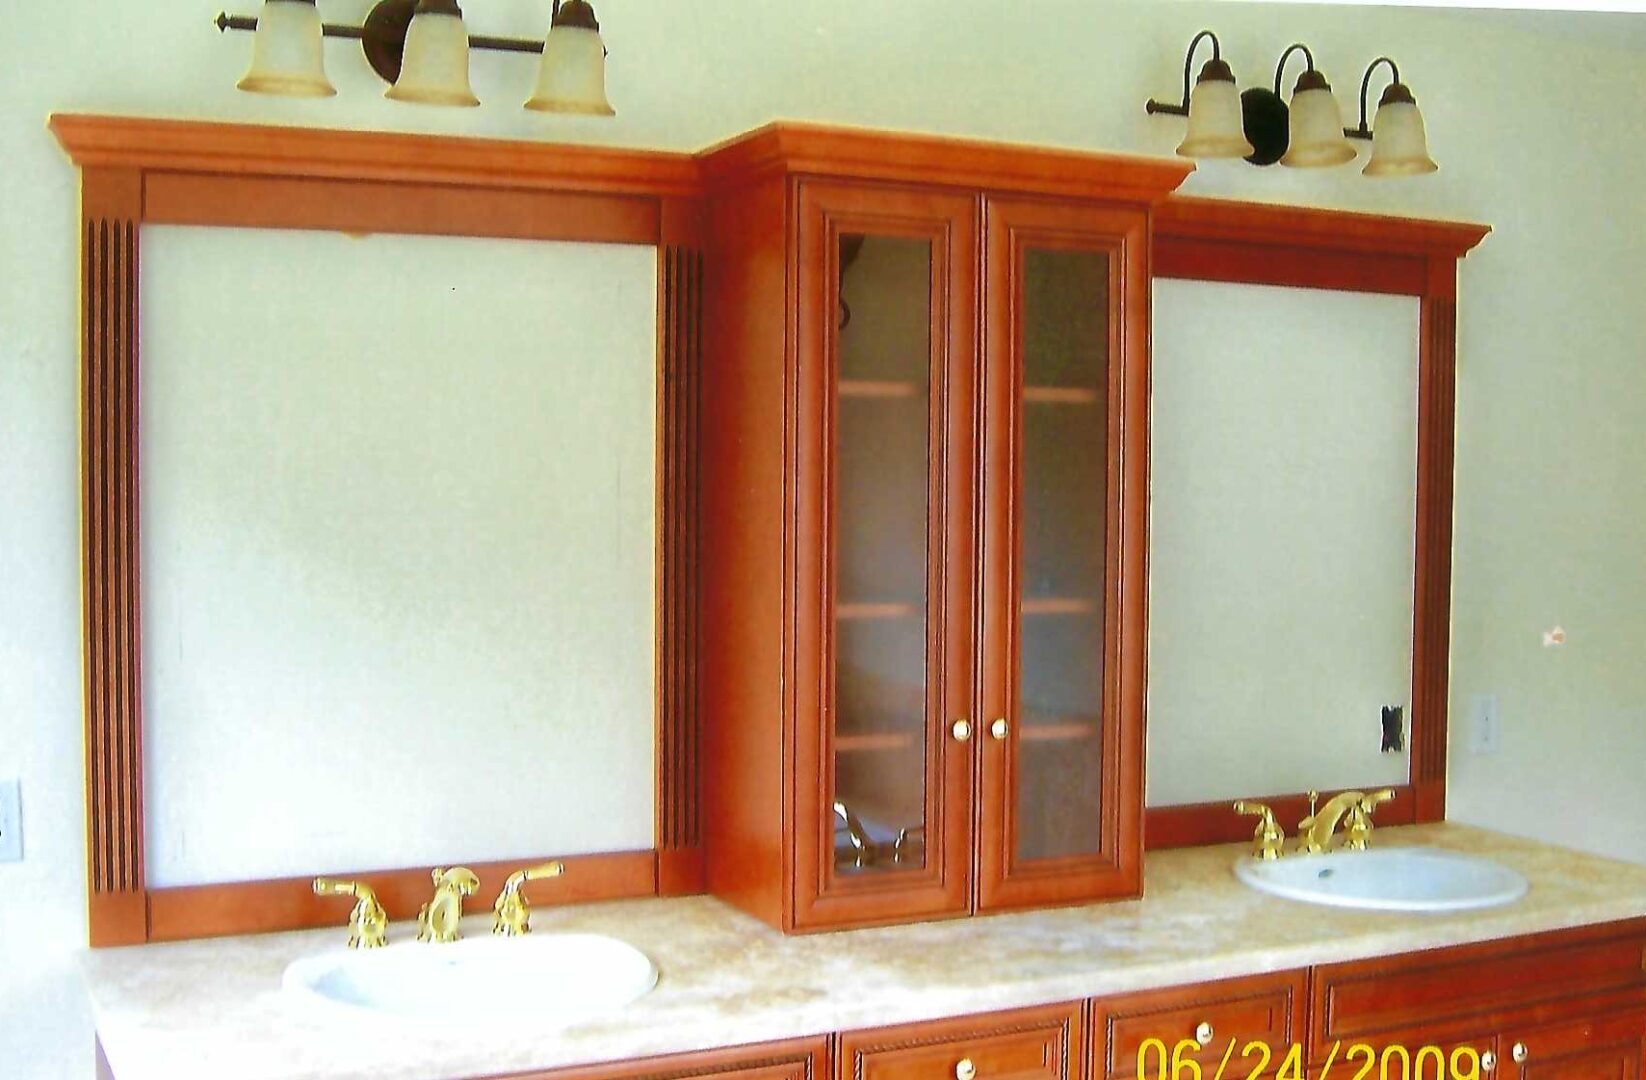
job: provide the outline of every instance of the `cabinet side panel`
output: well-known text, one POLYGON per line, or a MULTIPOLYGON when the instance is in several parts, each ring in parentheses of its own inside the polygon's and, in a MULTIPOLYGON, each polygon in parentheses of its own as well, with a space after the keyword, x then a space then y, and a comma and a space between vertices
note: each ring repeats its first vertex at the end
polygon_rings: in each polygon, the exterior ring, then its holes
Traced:
POLYGON ((709 892, 775 925, 783 926, 788 905, 782 839, 786 813, 784 749, 787 720, 784 589, 787 488, 786 435, 788 348, 786 185, 779 178, 722 193, 710 204, 707 334, 702 386, 701 567, 701 702, 705 741, 705 842, 709 892))

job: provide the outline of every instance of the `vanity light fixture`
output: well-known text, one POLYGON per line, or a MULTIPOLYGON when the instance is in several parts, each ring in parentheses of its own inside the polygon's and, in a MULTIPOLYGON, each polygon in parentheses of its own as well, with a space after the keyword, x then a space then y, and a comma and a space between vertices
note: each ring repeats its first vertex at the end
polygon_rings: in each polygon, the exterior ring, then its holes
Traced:
POLYGON ((1367 67, 1361 86, 1359 126, 1345 128, 1335 96, 1307 46, 1296 42, 1281 53, 1272 88, 1253 87, 1237 95, 1232 72, 1222 59, 1219 41, 1210 31, 1202 31, 1192 39, 1185 58, 1182 102, 1147 101, 1146 111, 1188 117, 1188 133, 1176 153, 1198 159, 1240 157, 1255 165, 1281 164, 1298 168, 1332 167, 1355 159, 1351 138, 1372 141, 1374 150, 1362 174, 1373 177, 1418 175, 1438 169, 1428 154, 1422 117, 1392 58, 1380 57, 1367 67), (1383 93, 1373 125, 1367 121, 1367 97, 1373 72, 1383 63, 1389 66, 1393 80, 1383 93), (1281 95, 1287 60, 1299 52, 1307 65, 1296 81, 1289 105, 1281 95), (1196 46, 1209 37, 1214 51, 1191 91, 1189 80, 1196 46))
POLYGON ((555 0, 549 33, 541 40, 470 35, 457 0, 377 0, 361 26, 322 23, 315 0, 265 0, 258 18, 220 13, 215 22, 220 30, 256 31, 252 63, 237 89, 288 96, 329 96, 336 93, 324 71, 321 42, 327 37, 358 40, 369 65, 390 86, 385 96, 393 100, 468 108, 479 104, 469 84, 469 51, 475 49, 543 55, 534 91, 525 106, 536 111, 608 116, 615 114, 605 95, 605 49, 592 5, 586 0, 555 0))
POLYGON ((1256 152, 1243 130, 1241 100, 1231 68, 1221 57, 1220 42, 1211 30, 1203 30, 1192 39, 1184 62, 1182 103, 1178 105, 1165 104, 1152 99, 1147 102, 1146 111, 1151 114, 1162 112, 1185 116, 1189 119, 1186 137, 1176 150, 1177 155, 1193 158, 1223 158, 1248 157, 1256 152), (1210 39, 1213 55, 1202 68, 1191 91, 1190 82, 1194 53, 1201 41, 1210 39))
POLYGON ((1408 87, 1401 82, 1398 66, 1389 57, 1379 57, 1368 66, 1361 84, 1359 126, 1345 133, 1351 137, 1372 140, 1372 156, 1362 171, 1367 176, 1405 176, 1432 173, 1439 169, 1427 152, 1425 126, 1414 97, 1408 87), (1373 72, 1381 64, 1388 64, 1392 80, 1381 96, 1373 125, 1369 128, 1367 118, 1367 96, 1373 72))

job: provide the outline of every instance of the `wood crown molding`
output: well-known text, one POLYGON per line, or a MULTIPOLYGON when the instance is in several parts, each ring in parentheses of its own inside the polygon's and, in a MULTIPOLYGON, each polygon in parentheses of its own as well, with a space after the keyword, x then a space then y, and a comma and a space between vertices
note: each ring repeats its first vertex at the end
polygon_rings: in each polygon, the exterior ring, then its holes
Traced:
POLYGON ((1195 167, 1187 161, 789 121, 777 121, 716 145, 698 154, 706 181, 713 186, 741 184, 778 171, 819 174, 839 178, 931 183, 1028 193, 1119 201, 1157 202, 1179 186, 1195 167))
POLYGON ((53 114, 48 124, 69 157, 81 168, 120 167, 164 172, 369 180, 656 196, 694 196, 701 193, 700 169, 692 155, 672 152, 462 137, 75 114, 53 114))
POLYGON ((1157 205, 1152 221, 1156 238, 1228 242, 1373 253, 1378 255, 1462 258, 1491 231, 1491 226, 1348 211, 1174 195, 1157 205))
POLYGON ((1183 161, 787 121, 778 121, 696 153, 433 135, 80 114, 53 114, 48 124, 69 157, 81 168, 120 168, 186 174, 321 178, 696 198, 709 182, 734 185, 776 169, 860 179, 934 183, 1103 200, 1157 202, 1182 183, 1194 166, 1183 161))

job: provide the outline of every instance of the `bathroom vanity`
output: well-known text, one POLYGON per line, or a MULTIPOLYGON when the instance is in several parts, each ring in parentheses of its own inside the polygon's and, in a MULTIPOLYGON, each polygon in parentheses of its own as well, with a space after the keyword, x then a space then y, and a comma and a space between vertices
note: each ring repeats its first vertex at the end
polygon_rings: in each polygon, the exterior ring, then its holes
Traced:
MULTIPOLYGON (((815 935, 787 936, 708 897, 626 901, 538 910, 536 933, 597 932, 624 938, 651 957, 661 973, 656 989, 617 1014, 559 1030, 552 1021, 488 1020, 482 1009, 456 1009, 442 1023, 417 1022, 294 997, 280 989, 281 972, 292 960, 342 946, 340 929, 93 951, 83 960, 103 1045, 118 1080, 205 1075, 246 1078, 602 1077, 778 1077, 1132 1078, 1145 1040, 1161 1039, 1169 1051, 1187 1039, 1209 1077, 1235 1039, 1229 1077, 1259 1064, 1252 1042, 1272 1049, 1271 1077, 1293 1046, 1314 1077, 1338 1045, 1333 1075, 1356 1075, 1342 1065, 1353 1046, 1471 1048, 1495 1066, 1480 1076, 1639 1077, 1646 1012, 1646 869, 1453 824, 1380 830, 1379 846, 1421 845, 1486 856, 1527 876, 1532 890, 1513 905, 1466 913, 1429 915, 1354 912, 1276 900, 1239 884, 1231 871, 1243 845, 1150 852, 1143 900, 815 935)), ((487 922, 474 917, 465 932, 485 935, 487 922)), ((397 923, 390 941, 406 941, 410 928, 397 923)), ((467 996, 485 1003, 488 987, 475 985, 467 996)))
MULTIPOLYGON (((697 155, 95 117, 55 117, 53 127, 82 171, 89 954, 84 961, 106 1073, 119 1079, 242 1078, 747 1077, 751 1080, 1096 1079, 1189 1074, 1319 1076, 1404 1054, 1463 1075, 1639 1077, 1646 1024, 1646 869, 1445 823, 1456 267, 1485 227, 1174 197, 1185 163, 778 122, 697 155), (315 872, 373 889, 392 950, 461 948, 408 941, 430 867, 362 868, 304 841, 284 872, 158 880, 156 850, 185 830, 147 798, 145 714, 139 496, 139 254, 153 226, 544 241, 655 248, 655 400, 655 484, 639 516, 655 519, 652 676, 656 774, 610 785, 655 793, 652 849, 545 851, 517 862, 518 836, 468 861, 486 888, 535 863, 565 868, 537 885, 533 943, 558 932, 603 934, 639 949, 638 1000, 573 1024, 532 1006, 528 979, 478 975, 414 1017, 281 987, 288 970, 344 947, 343 911, 313 894, 315 872), (1414 553, 1394 651, 1408 714, 1384 719, 1393 762, 1376 845, 1428 845, 1492 858, 1531 882, 1528 895, 1497 909, 1426 914, 1343 911, 1273 898, 1236 880, 1250 826, 1222 796, 1144 807, 1152 288, 1158 278, 1402 297, 1412 416, 1396 548, 1414 553)), ((385 830, 365 794, 335 783, 326 813, 383 834, 418 832, 405 807, 385 830)), ((489 923, 447 897, 428 936, 485 937, 489 923)), ((1259 795, 1289 824, 1304 816, 1301 766, 1259 795)), ((577 994, 577 966, 532 971, 564 999, 577 994)), ((574 724, 543 758, 599 741, 574 724)), ((552 802, 517 816, 543 846, 535 822, 561 820, 552 802)), ((409 980, 448 953, 401 953, 409 980)), ((530 783, 577 806, 576 764, 567 784, 530 783)), ((258 829, 255 801, 236 833, 233 844, 258 829)))

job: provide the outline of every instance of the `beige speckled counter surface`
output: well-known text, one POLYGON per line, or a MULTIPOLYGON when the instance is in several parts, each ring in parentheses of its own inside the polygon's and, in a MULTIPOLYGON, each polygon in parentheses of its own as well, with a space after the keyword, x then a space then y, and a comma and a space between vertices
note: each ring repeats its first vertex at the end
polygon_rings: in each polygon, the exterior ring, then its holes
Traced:
MULTIPOLYGON (((1304 905, 1259 894, 1240 884, 1230 871, 1241 845, 1159 852, 1147 856, 1144 900, 821 935, 786 937, 708 897, 628 901, 537 911, 535 929, 602 932, 628 940, 652 957, 662 973, 656 990, 612 1018, 556 1032, 552 1024, 440 1029, 300 998, 280 990, 281 973, 292 960, 339 946, 340 928, 88 952, 82 962, 101 1040, 118 1080, 174 1080, 195 1077, 421 1080, 478 1076, 740 1044, 1082 998, 1451 945, 1646 915, 1646 868, 1456 825, 1380 829, 1378 845, 1424 844, 1486 855, 1523 872, 1533 885, 1526 899, 1504 908, 1452 915, 1378 914, 1304 905)), ((469 935, 486 934, 489 913, 464 924, 469 935)), ((407 939, 410 927, 396 924, 390 941, 407 939)))

